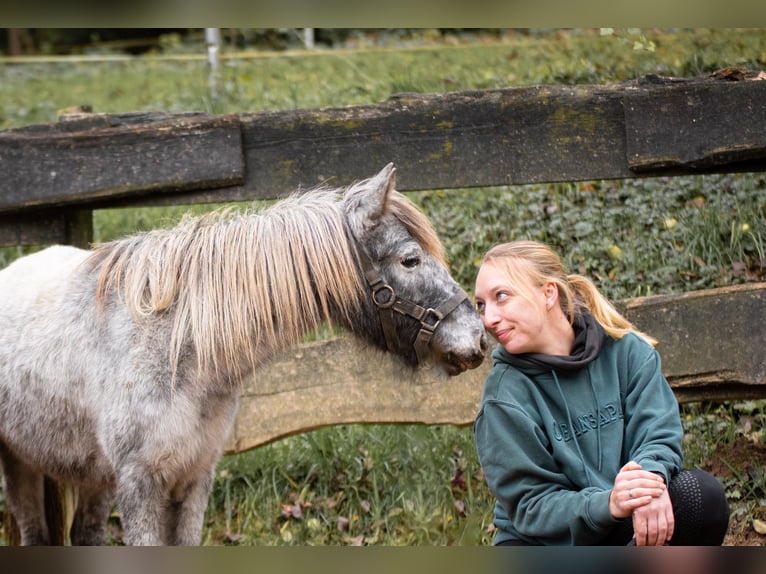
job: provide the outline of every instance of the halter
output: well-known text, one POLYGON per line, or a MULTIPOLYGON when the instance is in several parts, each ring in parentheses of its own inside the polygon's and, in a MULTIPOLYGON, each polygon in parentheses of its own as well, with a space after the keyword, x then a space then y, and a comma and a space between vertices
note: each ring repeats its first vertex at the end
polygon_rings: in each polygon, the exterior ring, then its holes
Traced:
POLYGON ((468 299, 467 294, 461 289, 435 309, 431 308, 425 308, 411 301, 397 296, 394 290, 385 280, 377 269, 363 246, 354 239, 365 278, 371 290, 372 300, 378 308, 381 322, 388 350, 393 352, 396 338, 393 316, 393 311, 409 316, 420 322, 421 327, 416 338, 414 345, 419 365, 423 366, 428 362, 430 343, 436 329, 442 320, 454 310, 464 300, 468 299))

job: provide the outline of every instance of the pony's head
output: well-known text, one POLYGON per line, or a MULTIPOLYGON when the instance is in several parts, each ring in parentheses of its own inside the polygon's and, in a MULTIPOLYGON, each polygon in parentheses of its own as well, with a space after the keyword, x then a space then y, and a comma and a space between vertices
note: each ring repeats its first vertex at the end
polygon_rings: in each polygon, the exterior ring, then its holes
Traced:
POLYGON ((427 363, 441 367, 450 376, 480 366, 487 348, 487 338, 480 318, 466 295, 449 273, 445 260, 444 249, 428 219, 403 195, 395 191, 395 167, 390 163, 375 176, 348 189, 345 195, 343 207, 352 244, 356 247, 358 261, 368 287, 369 296, 362 302, 366 324, 351 325, 351 329, 378 347, 393 352, 414 368, 427 363))

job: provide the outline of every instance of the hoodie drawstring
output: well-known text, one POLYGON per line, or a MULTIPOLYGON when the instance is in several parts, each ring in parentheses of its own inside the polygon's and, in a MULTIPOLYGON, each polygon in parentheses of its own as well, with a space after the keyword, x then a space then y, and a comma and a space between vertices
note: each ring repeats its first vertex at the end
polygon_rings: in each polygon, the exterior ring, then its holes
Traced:
POLYGON ((590 367, 589 364, 586 368, 586 372, 594 402, 596 406, 596 428, 597 440, 598 462, 598 469, 600 473, 602 470, 602 448, 601 435, 600 406, 593 382, 590 373, 590 367))
MULTIPOLYGON (((571 415, 569 407, 557 376, 555 370, 551 370, 552 375, 566 412, 568 422, 572 431, 572 435, 582 466, 585 475, 589 484, 593 485, 594 483, 591 476, 575 431, 576 427, 571 415)), ((598 470, 602 471, 602 452, 600 426, 600 420, 598 420, 600 409, 594 386, 591 379, 589 368, 586 368, 589 384, 590 384, 591 392, 596 404, 597 428, 598 458, 598 470)))

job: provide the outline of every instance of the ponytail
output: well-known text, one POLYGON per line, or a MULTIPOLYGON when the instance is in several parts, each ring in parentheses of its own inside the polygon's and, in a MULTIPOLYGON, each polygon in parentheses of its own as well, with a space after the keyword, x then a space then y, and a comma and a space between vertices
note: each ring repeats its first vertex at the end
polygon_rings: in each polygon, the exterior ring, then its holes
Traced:
POLYGON ((588 309, 607 334, 614 338, 619 339, 631 332, 642 338, 652 346, 657 346, 657 340, 649 335, 637 329, 633 324, 620 314, 614 306, 597 288, 591 280, 581 275, 573 274, 566 276, 566 280, 584 307, 588 309))

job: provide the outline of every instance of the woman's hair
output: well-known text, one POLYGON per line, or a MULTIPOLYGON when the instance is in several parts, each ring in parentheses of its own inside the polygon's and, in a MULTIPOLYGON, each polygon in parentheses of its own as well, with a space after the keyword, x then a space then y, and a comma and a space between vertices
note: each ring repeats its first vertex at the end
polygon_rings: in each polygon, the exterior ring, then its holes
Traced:
POLYGON ((654 346, 658 343, 653 337, 636 329, 634 325, 621 315, 611 303, 588 278, 577 274, 567 274, 560 257, 548 246, 538 242, 522 240, 496 245, 485 254, 482 260, 482 264, 490 262, 497 268, 504 271, 511 280, 520 275, 525 276, 529 285, 542 286, 550 281, 556 284, 558 288, 560 306, 572 325, 578 310, 587 309, 601 325, 607 334, 618 339, 631 332, 639 336, 654 346))

